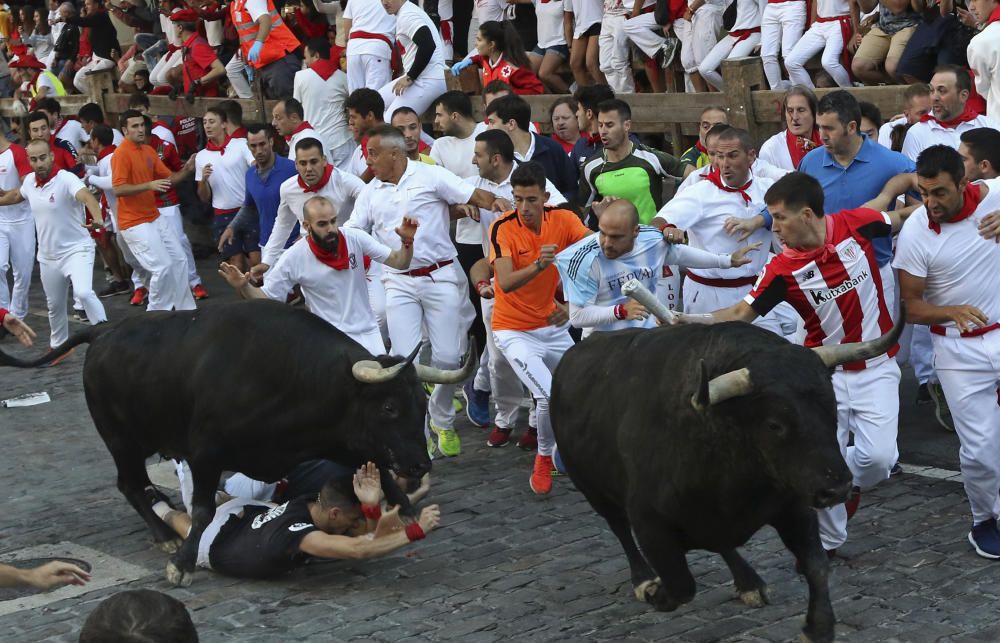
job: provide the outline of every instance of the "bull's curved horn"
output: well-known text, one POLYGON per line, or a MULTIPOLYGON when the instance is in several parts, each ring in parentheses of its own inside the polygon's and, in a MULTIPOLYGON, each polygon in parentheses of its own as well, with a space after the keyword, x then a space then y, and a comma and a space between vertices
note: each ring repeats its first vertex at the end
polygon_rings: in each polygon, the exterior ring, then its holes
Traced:
POLYGON ((725 373, 707 381, 707 376, 703 359, 700 363, 702 376, 701 385, 698 392, 693 395, 691 401, 693 407, 697 410, 703 412, 709 407, 730 399, 750 394, 755 389, 748 368, 743 368, 725 373))
POLYGON ((889 332, 874 340, 827 346, 819 346, 812 349, 822 360, 827 367, 832 368, 842 364, 869 359, 887 352, 897 341, 905 325, 906 313, 904 305, 901 301, 899 314, 894 326, 889 332))
POLYGON ((365 383, 379 383, 388 381, 393 379, 404 369, 414 361, 422 346, 421 342, 411 353, 404 362, 388 367, 384 367, 378 361, 372 360, 361 360, 353 364, 352 369, 353 376, 359 381, 365 383))
POLYGON ((462 383, 471 376, 478 364, 475 358, 477 348, 474 336, 469 336, 469 344, 463 366, 458 369, 440 369, 415 363, 418 378, 424 382, 438 384, 455 384, 462 383))

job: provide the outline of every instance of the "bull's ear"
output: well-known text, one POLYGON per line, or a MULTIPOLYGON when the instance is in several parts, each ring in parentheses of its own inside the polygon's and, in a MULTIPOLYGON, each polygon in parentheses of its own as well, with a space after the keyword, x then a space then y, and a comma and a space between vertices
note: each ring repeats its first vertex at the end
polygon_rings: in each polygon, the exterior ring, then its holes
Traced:
POLYGON ((697 389, 691 399, 691 403, 695 410, 705 413, 710 405, 709 386, 709 380, 707 370, 704 359, 698 360, 698 375, 699 377, 697 389))

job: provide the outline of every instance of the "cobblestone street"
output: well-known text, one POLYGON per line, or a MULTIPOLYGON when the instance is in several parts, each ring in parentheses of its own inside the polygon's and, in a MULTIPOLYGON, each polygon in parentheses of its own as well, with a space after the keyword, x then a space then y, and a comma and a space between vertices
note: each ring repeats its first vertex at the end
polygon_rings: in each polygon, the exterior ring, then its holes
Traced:
MULTIPOLYGON (((425 539, 378 561, 313 563, 278 581, 252 582, 199 571, 191 588, 173 588, 163 579, 167 555, 156 549, 146 528, 115 487, 115 468, 90 419, 83 396, 81 372, 87 348, 81 347, 58 367, 32 371, 0 368, 0 399, 46 390, 52 401, 35 407, 0 409, 0 482, 5 489, 0 526, 0 560, 60 555, 83 559, 94 565, 92 586, 0 601, 0 641, 75 641, 85 616, 103 599, 121 589, 147 587, 167 592, 187 604, 203 641, 581 641, 789 641, 797 638, 806 610, 806 583, 793 571, 794 561, 770 528, 760 531, 745 548, 746 557, 770 586, 771 605, 750 609, 737 600, 730 575, 720 556, 693 551, 688 558, 700 591, 693 602, 672 613, 658 613, 633 597, 624 553, 608 528, 566 478, 557 478, 552 495, 538 499, 527 486, 533 456, 514 447, 488 449, 485 432, 461 418, 462 455, 434 463, 430 501, 441 505, 442 526, 425 539)), ((1000 641, 1000 563, 977 558, 966 540, 971 517, 957 471, 957 438, 934 425, 933 406, 914 406, 913 380, 904 380, 900 437, 904 473, 863 496, 860 510, 850 523, 850 538, 833 563, 830 583, 840 641, 1000 641)), ((36 271, 28 322, 39 332, 35 350, 28 352, 7 338, 0 348, 19 355, 41 355, 49 343, 44 300, 36 271)), ((211 295, 204 307, 236 296, 215 274, 213 260, 198 262, 211 295)), ((122 297, 103 300, 112 320, 141 313, 122 297)), ((227 381, 202 394, 225 398, 227 381)))

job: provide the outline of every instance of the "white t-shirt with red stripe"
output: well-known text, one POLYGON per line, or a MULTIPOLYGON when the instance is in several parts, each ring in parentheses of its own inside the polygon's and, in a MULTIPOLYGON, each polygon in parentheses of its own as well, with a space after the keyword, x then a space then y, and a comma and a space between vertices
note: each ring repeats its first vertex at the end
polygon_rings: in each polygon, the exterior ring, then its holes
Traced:
MULTIPOLYGON (((0 153, 0 188, 5 192, 20 189, 22 177, 32 172, 25 149, 18 144, 11 144, 8 149, 0 153)), ((28 221, 31 217, 31 211, 27 201, 7 206, 0 206, 0 223, 14 224, 28 221)))
MULTIPOLYGON (((1000 245, 979 235, 977 226, 988 213, 1000 210, 1000 179, 976 182, 987 185, 989 191, 970 216, 958 222, 941 224, 939 234, 931 229, 925 207, 921 207, 910 215, 899 234, 893 267, 925 280, 924 300, 933 305, 940 306, 972 305, 980 309, 988 317, 987 326, 1000 321, 1000 245)), ((955 328, 954 321, 940 326, 955 328)))
MULTIPOLYGON (((785 252, 772 258, 751 291, 744 300, 758 315, 764 315, 782 301, 790 303, 804 321, 807 334, 805 346, 835 345, 876 339, 890 330, 893 325, 871 239, 892 235, 891 219, 885 213, 863 208, 837 212, 827 217, 833 233, 826 241, 837 250, 824 258, 810 259, 794 259, 785 252)), ((888 358, 885 354, 866 361, 843 365, 844 370, 860 370, 874 365, 888 358)), ((892 357, 899 349, 895 345, 887 354, 892 357)))

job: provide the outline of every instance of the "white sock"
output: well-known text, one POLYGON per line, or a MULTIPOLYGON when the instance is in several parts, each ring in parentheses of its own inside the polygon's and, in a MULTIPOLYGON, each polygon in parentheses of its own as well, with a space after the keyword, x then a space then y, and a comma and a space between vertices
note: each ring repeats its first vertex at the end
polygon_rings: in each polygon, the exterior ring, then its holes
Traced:
POLYGON ((159 501, 154 504, 152 508, 154 512, 161 520, 165 520, 168 513, 174 510, 164 501, 159 501))

